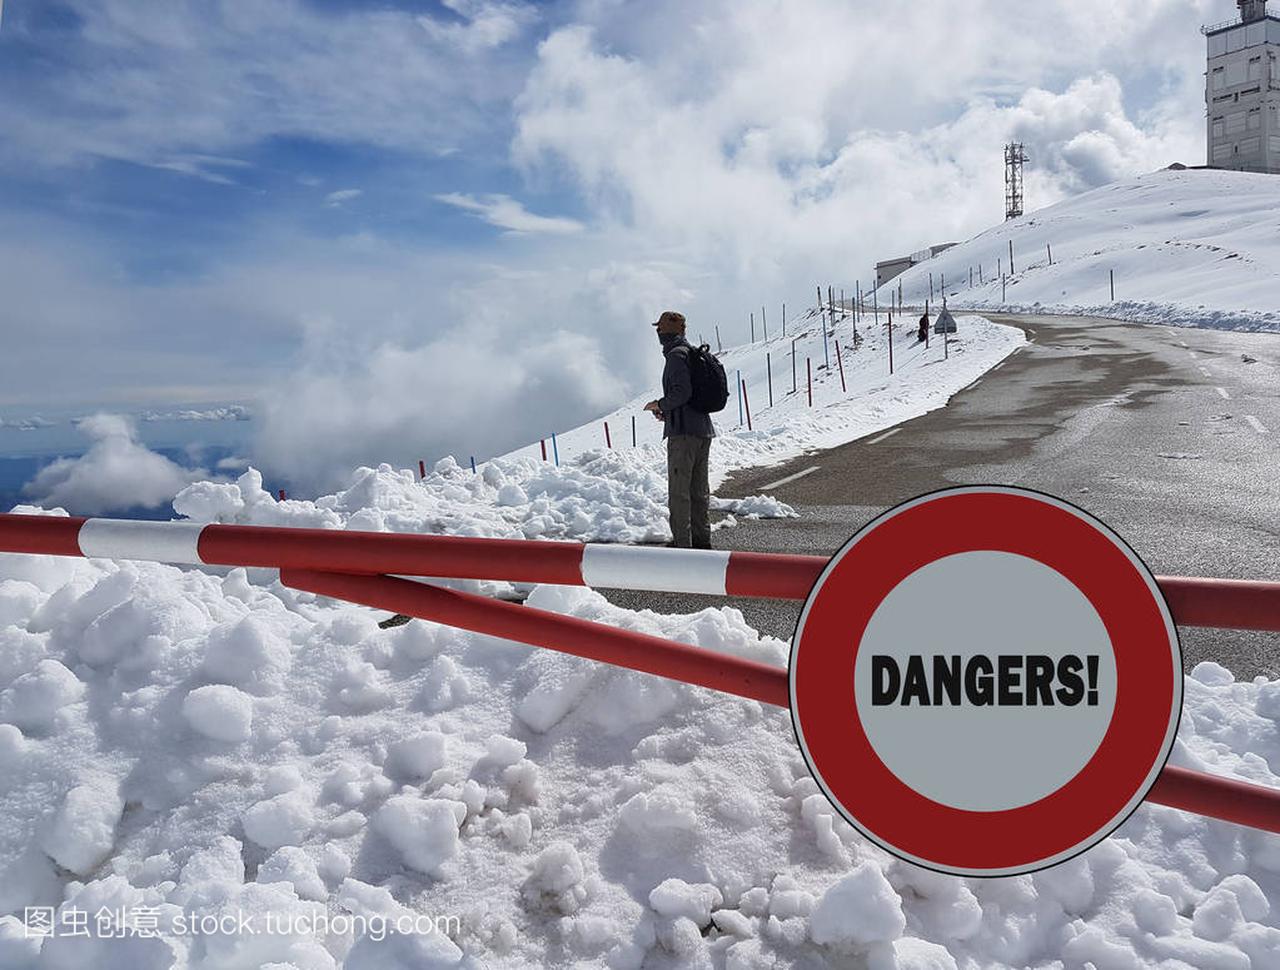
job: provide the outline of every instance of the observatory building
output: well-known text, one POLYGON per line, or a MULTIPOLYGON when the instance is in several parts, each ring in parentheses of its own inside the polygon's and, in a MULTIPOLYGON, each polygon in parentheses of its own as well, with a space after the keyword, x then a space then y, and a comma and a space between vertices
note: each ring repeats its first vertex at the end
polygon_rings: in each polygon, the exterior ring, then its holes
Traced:
POLYGON ((1209 167, 1255 172, 1280 173, 1280 18, 1266 13, 1267 0, 1236 0, 1240 10, 1240 20, 1203 29, 1208 49, 1206 88, 1208 138, 1208 163, 1209 167))

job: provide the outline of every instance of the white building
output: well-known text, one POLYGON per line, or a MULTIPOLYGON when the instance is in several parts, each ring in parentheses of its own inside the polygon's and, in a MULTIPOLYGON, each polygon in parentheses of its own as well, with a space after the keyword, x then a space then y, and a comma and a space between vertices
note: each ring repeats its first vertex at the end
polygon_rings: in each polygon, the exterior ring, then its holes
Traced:
POLYGON ((1280 22, 1280 18, 1266 13, 1266 0, 1236 0, 1241 12, 1240 20, 1205 29, 1208 51, 1206 82, 1208 166, 1218 168, 1280 174, 1280 22))
POLYGON ((877 263, 875 268, 876 284, 877 289, 907 270, 913 266, 932 258, 939 253, 958 245, 952 242, 932 246, 911 255, 883 261, 877 263))

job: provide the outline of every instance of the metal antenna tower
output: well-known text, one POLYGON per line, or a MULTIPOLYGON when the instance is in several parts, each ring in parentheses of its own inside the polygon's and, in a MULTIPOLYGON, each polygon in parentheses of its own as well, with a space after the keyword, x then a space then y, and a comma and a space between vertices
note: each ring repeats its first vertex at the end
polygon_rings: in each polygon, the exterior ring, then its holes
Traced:
POLYGON ((1024 183, 1023 166, 1029 159, 1022 143, 1009 143, 1005 148, 1006 220, 1022 216, 1024 212, 1024 183))

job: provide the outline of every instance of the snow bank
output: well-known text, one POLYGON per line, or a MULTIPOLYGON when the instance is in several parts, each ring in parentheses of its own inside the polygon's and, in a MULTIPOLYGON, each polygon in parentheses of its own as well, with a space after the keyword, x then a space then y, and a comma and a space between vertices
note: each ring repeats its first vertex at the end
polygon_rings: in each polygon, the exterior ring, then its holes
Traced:
MULTIPOLYGON (((975 881, 940 875, 890 858, 833 815, 804 766, 783 710, 418 621, 381 631, 367 611, 227 575, 157 565, 1 555, 0 584, 0 966, 128 968, 605 967, 856 967, 931 970, 1040 967, 1272 967, 1280 965, 1280 838, 1155 806, 1142 807, 1114 837, 1083 856, 1035 876, 975 881), (87 912, 89 935, 25 939, 20 922, 26 906, 51 906, 63 930, 87 912), (154 920, 160 935, 103 938, 139 912, 154 920), (245 669, 231 663, 232 648, 244 650, 245 669), (260 932, 235 929, 238 916, 260 932)), ((1280 682, 1238 683, 1218 665, 1202 664, 1188 680, 1176 763, 1280 786, 1280 682)), ((781 665, 787 645, 754 633, 733 608, 673 617, 621 610, 587 589, 537 587, 535 605, 781 665)))
MULTIPOLYGON (((559 467, 526 456, 489 460, 475 473, 450 457, 440 460, 421 482, 415 472, 386 466, 356 469, 347 490, 313 500, 279 500, 263 488, 261 474, 252 468, 233 483, 200 482, 187 487, 174 498, 175 512, 195 521, 314 528, 446 534, 501 538, 640 543, 666 542, 671 536, 667 521, 665 456, 654 447, 628 451, 599 449, 576 456, 559 467)), ((745 517, 772 518, 795 516, 793 509, 771 498, 760 496, 744 499, 716 499, 716 508, 745 517)))
POLYGON ((929 296, 931 274, 937 299, 945 276, 951 308, 1093 315, 1167 325, 1255 331, 1280 329, 1280 234, 1275 212, 1280 211, 1280 180, 1268 175, 1208 170, 1157 172, 1107 185, 1000 225, 907 271, 880 291, 884 302, 901 287, 907 303, 922 303, 929 296), (1009 272, 1009 243, 1013 243, 1015 272, 1007 281, 1007 295, 1003 300, 998 266, 1009 272), (1115 302, 1110 297, 1110 272, 1115 271, 1115 302))
MULTIPOLYGON (((932 337, 928 346, 916 342, 917 315, 896 318, 893 325, 894 373, 889 374, 887 311, 866 318, 855 327, 851 313, 829 318, 812 309, 789 320, 787 331, 771 330, 770 339, 726 349, 719 356, 728 374, 732 394, 726 409, 712 418, 718 434, 710 455, 712 486, 720 484, 735 470, 778 464, 815 450, 834 447, 881 431, 946 405, 952 396, 970 384, 1027 341, 1022 331, 975 316, 959 317, 959 332, 946 343, 932 337), (808 373, 812 370, 812 405, 808 393, 808 373)), ((647 401, 661 394, 655 389, 595 421, 555 436, 562 464, 593 461, 599 454, 629 456, 651 469, 662 483, 659 504, 665 502, 665 463, 661 423, 643 409, 647 401), (615 450, 604 450, 606 421, 615 450)), ((770 506, 771 499, 749 498, 718 506, 737 516, 776 517, 787 512, 770 506)), ((502 460, 540 460, 542 442, 512 452, 502 460)), ((691 325, 689 340, 698 341, 697 325, 691 325)), ((550 435, 544 443, 552 456, 550 435)))

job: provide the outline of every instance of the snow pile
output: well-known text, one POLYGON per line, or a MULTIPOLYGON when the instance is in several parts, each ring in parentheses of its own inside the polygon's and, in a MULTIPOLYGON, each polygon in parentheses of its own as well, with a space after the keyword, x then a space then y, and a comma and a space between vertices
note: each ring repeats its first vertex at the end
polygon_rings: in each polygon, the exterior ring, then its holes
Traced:
POLYGON ((1263 174, 1207 171, 1162 171, 1111 184, 1002 224, 911 269, 881 289, 880 298, 885 301, 900 288, 907 303, 922 303, 929 297, 931 275, 937 302, 944 276, 951 307, 1092 315, 1160 324, 1242 330, 1280 330, 1280 179, 1263 174), (1009 243, 1013 244, 1015 273, 1007 279, 1007 295, 1003 301, 999 271, 1009 272, 1009 243), (1110 297, 1110 272, 1115 271, 1115 302, 1110 297))
MULTIPOLYGON (((788 321, 786 333, 771 329, 769 339, 727 349, 718 355, 727 372, 731 394, 726 410, 712 417, 718 434, 711 451, 710 469, 713 488, 737 470, 777 464, 816 450, 834 447, 882 431, 947 404, 952 397, 1027 342, 1023 331, 975 316, 959 317, 959 332, 946 341, 931 334, 928 346, 916 342, 917 314, 896 315, 893 324, 893 375, 889 371, 889 314, 883 308, 876 318, 870 312, 855 326, 852 314, 837 308, 835 318, 812 309, 788 321), (808 392, 808 374, 812 373, 812 404, 808 392)), ((643 410, 646 402, 661 395, 657 388, 598 420, 555 436, 561 461, 583 460, 605 445, 605 424, 618 454, 649 453, 656 472, 663 476, 662 423, 643 410)), ((543 443, 552 454, 551 438, 511 452, 507 459, 539 459, 543 443)), ((692 324, 688 338, 695 343, 701 338, 692 324)))
MULTIPOLYGON (((421 482, 411 470, 397 470, 388 465, 356 469, 347 490, 313 500, 279 500, 263 488, 260 472, 250 468, 234 483, 200 482, 183 489, 173 501, 176 512, 195 521, 297 527, 442 534, 502 538, 641 543, 666 542, 671 536, 667 521, 665 457, 654 447, 629 451, 598 450, 581 454, 559 466, 526 457, 494 459, 473 472, 450 457, 440 460, 421 482)), ((744 499, 716 499, 717 509, 758 518, 795 516, 789 506, 763 495, 744 499)))
MULTIPOLYGON (((836 816, 805 769, 784 710, 419 621, 382 631, 371 612, 270 585, 253 585, 241 569, 224 576, 154 564, 0 555, 0 915, 0 967, 374 968, 469 967, 867 967, 876 970, 1031 967, 1277 967, 1280 957, 1280 838, 1154 806, 1142 807, 1112 840, 1052 870, 1019 878, 963 881, 890 859, 836 816), (26 938, 21 922, 25 906, 54 906, 54 937, 26 938)), ((1280 786, 1280 682, 1237 683, 1223 668, 1204 663, 1188 681, 1176 763, 1280 786)), ((755 634, 733 608, 673 617, 621 610, 587 589, 537 587, 533 605, 782 665, 787 645, 755 634)))

